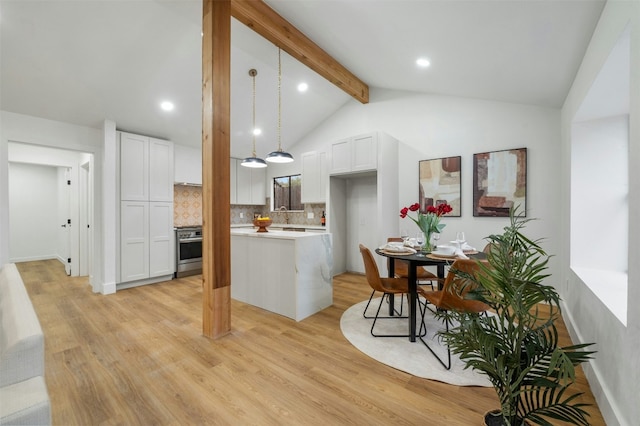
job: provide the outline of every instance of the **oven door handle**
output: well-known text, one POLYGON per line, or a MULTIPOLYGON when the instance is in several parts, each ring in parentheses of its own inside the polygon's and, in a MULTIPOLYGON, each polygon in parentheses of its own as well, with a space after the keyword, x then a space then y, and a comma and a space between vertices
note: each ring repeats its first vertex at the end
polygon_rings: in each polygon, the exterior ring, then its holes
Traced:
POLYGON ((202 238, 200 237, 196 238, 193 238, 179 239, 179 243, 188 242, 201 242, 202 240, 202 238))

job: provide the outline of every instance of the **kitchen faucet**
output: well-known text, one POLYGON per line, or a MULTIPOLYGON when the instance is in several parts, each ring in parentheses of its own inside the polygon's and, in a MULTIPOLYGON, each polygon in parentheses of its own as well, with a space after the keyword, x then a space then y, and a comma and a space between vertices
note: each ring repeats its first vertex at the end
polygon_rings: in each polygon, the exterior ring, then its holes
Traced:
POLYGON ((282 205, 278 210, 280 211, 284 211, 285 213, 285 223, 288 224, 289 224, 289 220, 288 211, 286 207, 287 206, 282 205))

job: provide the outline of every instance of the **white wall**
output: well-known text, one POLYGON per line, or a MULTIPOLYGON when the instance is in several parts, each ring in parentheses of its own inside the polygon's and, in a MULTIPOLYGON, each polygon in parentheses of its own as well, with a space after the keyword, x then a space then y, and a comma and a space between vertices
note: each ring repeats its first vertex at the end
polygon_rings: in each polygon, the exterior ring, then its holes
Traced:
MULTIPOLYGON (((362 257, 359 251, 359 244, 362 244, 371 249, 380 246, 382 242, 374 240, 377 233, 374 231, 378 229, 377 177, 375 175, 368 177, 361 177, 348 179, 346 183, 346 199, 352 201, 347 203, 346 208, 346 229, 350 231, 346 243, 346 249, 349 254, 346 258, 346 271, 365 273, 362 257)), ((383 275, 385 270, 380 270, 383 275)), ((386 264, 386 262, 380 262, 379 263, 386 264)))
MULTIPOLYGON (((484 237, 500 231, 509 221, 505 218, 472 217, 472 162, 474 153, 524 147, 528 148, 528 174, 527 197, 528 216, 540 219, 529 223, 527 230, 528 235, 535 238, 546 237, 543 247, 550 253, 557 256, 559 249, 559 212, 560 194, 558 186, 560 177, 560 112, 556 109, 461 98, 375 89, 371 89, 369 104, 363 105, 352 101, 290 149, 297 158, 303 152, 314 150, 328 150, 331 142, 350 136, 377 130, 387 133, 400 141, 399 164, 399 197, 398 214, 401 207, 417 202, 418 194, 418 161, 422 160, 462 155, 462 216, 458 218, 446 217, 440 222, 447 224, 441 241, 454 240, 456 230, 464 230, 470 243, 480 248, 484 246, 484 237)), ((296 161, 290 165, 268 168, 268 176, 280 174, 300 172, 300 162, 296 161)), ((552 277, 548 283, 556 285, 559 280, 557 261, 553 258, 551 262, 552 277)), ((398 219, 398 225, 417 232, 417 227, 407 219, 398 219)))
POLYGON ((621 1, 609 0, 606 4, 571 90, 562 109, 562 130, 561 221, 561 291, 564 301, 564 317, 575 341, 596 342, 597 357, 584 368, 600 409, 608 424, 633 425, 640 417, 640 406, 638 396, 640 392, 640 358, 637 351, 640 346, 640 309, 637 303, 640 298, 640 253, 640 224, 634 219, 640 217, 640 115, 640 0, 621 1), (571 215, 570 184, 572 123, 599 72, 627 25, 631 26, 631 51, 629 130, 629 184, 628 295, 627 326, 623 325, 570 268, 571 249, 569 232, 571 215))
POLYGON ((11 225, 9 235, 10 262, 17 262, 46 259, 53 259, 58 257, 58 236, 59 226, 57 214, 58 204, 58 168, 56 167, 17 163, 10 163, 9 168, 9 212, 11 225))

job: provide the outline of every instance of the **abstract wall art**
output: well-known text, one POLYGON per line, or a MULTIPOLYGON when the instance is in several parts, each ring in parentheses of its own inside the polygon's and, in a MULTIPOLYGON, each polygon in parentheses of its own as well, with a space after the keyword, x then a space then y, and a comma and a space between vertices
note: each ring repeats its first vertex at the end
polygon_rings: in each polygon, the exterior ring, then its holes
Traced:
POLYGON ((419 161, 419 197, 420 211, 426 213, 427 207, 445 203, 449 204, 453 210, 447 216, 461 217, 461 156, 451 157, 419 161))
POLYGON ((527 156, 527 148, 514 149, 481 153, 474 154, 473 163, 473 215, 477 217, 508 217, 510 209, 514 207, 518 207, 518 213, 522 216, 526 216, 527 156))

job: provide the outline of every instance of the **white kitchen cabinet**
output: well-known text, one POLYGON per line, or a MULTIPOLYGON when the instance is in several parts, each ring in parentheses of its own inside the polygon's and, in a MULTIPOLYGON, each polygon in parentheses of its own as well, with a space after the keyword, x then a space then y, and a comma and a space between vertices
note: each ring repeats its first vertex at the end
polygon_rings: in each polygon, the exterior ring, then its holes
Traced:
POLYGON ((173 202, 174 171, 173 152, 173 143, 159 139, 149 138, 149 201, 173 202))
POLYGON ((234 158, 230 158, 230 204, 232 205, 237 204, 237 175, 238 161, 234 158))
POLYGON ((147 137, 125 133, 120 133, 120 199, 133 201, 138 200, 145 201, 149 199, 149 138, 147 137))
POLYGON ((173 144, 167 141, 121 132, 120 137, 120 186, 121 200, 137 201, 158 201, 173 202, 173 144))
POLYGON ((351 172, 351 149, 350 138, 332 143, 331 149, 330 175, 347 173, 351 172))
POLYGON ((252 193, 251 189, 252 181, 252 171, 254 169, 241 166, 241 160, 237 160, 236 175, 236 204, 247 205, 252 204, 252 193))
POLYGON ((302 172, 301 203, 326 203, 326 152, 311 151, 301 154, 302 172))
POLYGON ((121 282, 129 282, 174 274, 174 262, 173 203, 159 202, 131 201, 122 201, 121 206, 121 282))
POLYGON ((201 149, 175 144, 174 147, 174 182, 177 184, 181 184, 202 185, 202 162, 201 149))
POLYGON ((140 282, 145 283, 154 282, 154 278, 167 279, 173 275, 175 260, 174 234, 173 229, 173 178, 174 166, 172 142, 121 132, 120 139, 120 283, 140 282))
POLYGON ((164 202, 149 202, 149 209, 149 277, 157 277, 174 274, 175 268, 175 249, 173 225, 173 204, 164 202))
POLYGON ((139 280, 149 278, 149 229, 148 225, 149 209, 149 203, 144 201, 121 201, 120 234, 120 272, 121 282, 126 282, 139 280))
POLYGON ((248 205, 264 205, 266 201, 266 168, 249 168, 241 166, 242 160, 231 158, 230 180, 231 188, 231 204, 248 205))
POLYGON ((330 175, 337 175, 357 172, 374 171, 377 169, 378 161, 378 134, 374 132, 360 135, 337 141, 331 144, 330 175))

